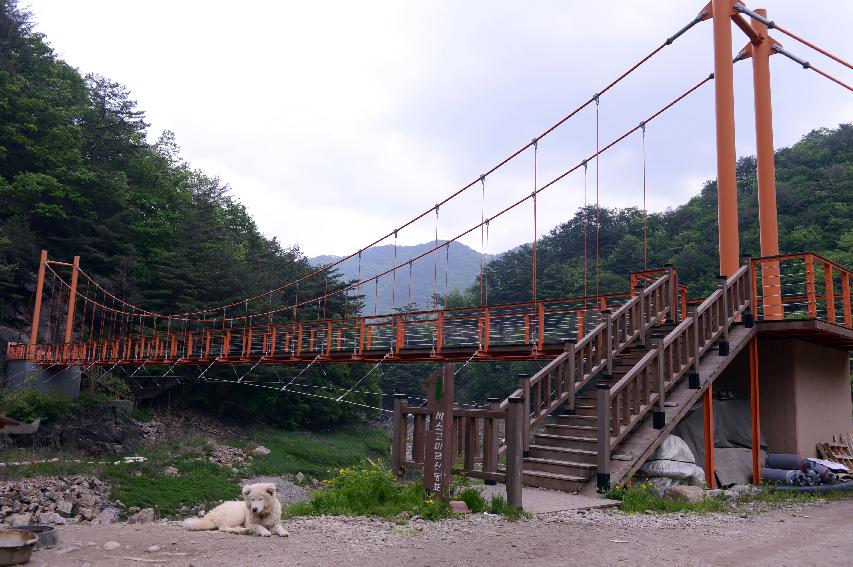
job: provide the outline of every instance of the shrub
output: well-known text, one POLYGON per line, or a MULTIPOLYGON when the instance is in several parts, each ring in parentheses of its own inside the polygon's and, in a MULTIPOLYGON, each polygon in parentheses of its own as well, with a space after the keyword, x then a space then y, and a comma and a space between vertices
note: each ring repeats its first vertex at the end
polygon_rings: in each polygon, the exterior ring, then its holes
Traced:
POLYGON ((490 500, 488 512, 500 515, 510 521, 517 521, 523 517, 528 516, 528 513, 524 512, 521 508, 517 508, 509 505, 504 497, 497 495, 493 495, 490 500))
POLYGON ((32 389, 27 388, 5 392, 0 399, 0 413, 4 413, 16 420, 27 422, 40 418, 46 421, 52 421, 66 416, 73 408, 73 401, 65 395, 54 393, 47 393, 32 389))
POLYGON ((486 507, 486 502, 480 491, 475 488, 468 487, 461 490, 455 497, 457 499, 465 502, 469 510, 473 513, 479 513, 485 511, 486 507))
POLYGON ((334 477, 324 482, 324 486, 312 494, 308 501, 291 506, 286 511, 287 516, 306 515, 346 515, 373 516, 391 519, 396 517, 402 512, 418 515, 427 520, 437 520, 451 515, 449 508, 444 502, 436 498, 425 498, 422 483, 401 484, 395 476, 380 464, 366 461, 358 465, 339 469, 334 477))

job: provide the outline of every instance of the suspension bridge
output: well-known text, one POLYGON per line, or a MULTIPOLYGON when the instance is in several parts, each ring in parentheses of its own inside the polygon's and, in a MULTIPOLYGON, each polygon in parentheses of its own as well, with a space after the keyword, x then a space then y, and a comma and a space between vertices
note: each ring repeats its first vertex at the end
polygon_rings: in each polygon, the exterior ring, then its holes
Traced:
MULTIPOLYGON (((449 195, 349 255, 267 291, 227 304, 179 313, 158 313, 130 303, 86 271, 78 256, 69 262, 51 259, 44 250, 39 260, 29 344, 9 344, 8 358, 40 368, 95 367, 154 367, 199 366, 203 375, 214 365, 278 366, 350 363, 463 362, 490 360, 539 360, 548 363, 538 374, 520 380, 519 390, 502 403, 454 411, 450 461, 473 477, 568 490, 607 486, 632 474, 694 403, 703 398, 708 414, 714 383, 740 351, 748 352, 755 436, 758 432, 758 335, 792 337, 848 349, 852 346, 850 270, 812 253, 779 255, 776 208, 769 59, 775 54, 838 86, 840 96, 850 96, 850 85, 802 57, 805 50, 849 71, 851 64, 768 19, 765 12, 732 0, 712 0, 698 15, 544 131, 449 195), (691 299, 678 278, 677 266, 647 267, 647 236, 643 230, 643 270, 630 274, 630 288, 616 294, 601 294, 599 157, 639 136, 645 149, 645 130, 665 113, 677 112, 680 103, 699 90, 714 87, 720 274, 719 289, 706 298, 691 299), (488 272, 481 260, 479 305, 458 309, 438 308, 442 290, 446 301, 450 243, 479 234, 484 258, 490 230, 522 207, 529 207, 532 239, 530 301, 507 304, 490 304, 488 272), (539 296, 537 199, 575 174, 587 177, 589 164, 595 164, 594 203, 584 215, 584 295, 543 301, 539 296), (698 75, 612 140, 599 140, 600 101, 648 62, 707 20, 713 27, 714 68, 698 75), (749 59, 753 64, 761 258, 740 256, 735 169, 733 66, 749 59), (595 150, 543 182, 538 159, 550 136, 582 112, 595 112, 595 150), (360 314, 360 298, 378 289, 380 279, 391 280, 394 299, 405 297, 413 263, 433 264, 433 306, 427 310, 360 314), (530 168, 529 186, 514 200, 487 210, 488 186, 494 175, 509 164, 526 161, 530 168), (467 228, 457 234, 440 234, 441 213, 452 201, 479 191, 482 204, 467 228), (416 257, 397 262, 397 238, 417 222, 435 222, 435 245, 416 257), (366 249, 393 242, 394 261, 378 273, 362 274, 361 259, 366 249), (350 283, 336 283, 330 275, 344 261, 358 261, 358 278, 350 283), (731 51, 733 25, 746 35, 746 46, 736 54, 731 51), (796 47, 784 48, 773 35, 793 41, 796 47), (610 459, 617 451, 628 458, 610 459), (569 415, 553 416, 562 407, 569 415), (500 436, 513 441, 500 446, 500 436)), ((394 467, 429 467, 429 439, 436 423, 430 409, 408 404, 403 395, 395 401, 394 467)), ((342 402, 361 380, 339 397, 302 389, 294 380, 282 387, 243 382, 245 375, 233 381, 342 402)), ((713 485, 713 445, 706 452, 709 485, 713 485)), ((705 415, 706 432, 713 427, 713 414, 705 415)), ((757 441, 754 446, 754 470, 758 470, 757 441)), ((646 184, 644 163, 643 202, 645 211, 646 184)))

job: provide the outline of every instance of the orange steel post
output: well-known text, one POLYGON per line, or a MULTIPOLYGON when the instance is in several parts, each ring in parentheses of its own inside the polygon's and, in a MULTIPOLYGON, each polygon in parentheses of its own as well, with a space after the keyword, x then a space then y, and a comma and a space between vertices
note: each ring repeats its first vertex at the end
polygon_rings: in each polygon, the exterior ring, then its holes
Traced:
POLYGON ((46 249, 41 251, 36 288, 36 292, 32 326, 30 336, 29 349, 32 351, 27 358, 34 356, 36 345, 38 338, 38 331, 40 323, 40 316, 42 301, 46 265, 48 258, 48 253, 46 249))
POLYGON ((752 430, 752 453, 753 485, 760 485, 760 418, 759 395, 758 360, 758 337, 753 337, 750 342, 749 347, 750 383, 750 398, 752 430))
POLYGON ((727 276, 733 275, 739 268, 739 246, 736 171, 736 158, 733 77, 731 15, 735 14, 732 8, 733 0, 712 0, 715 90, 718 212, 720 274, 727 276))
POLYGON ((710 382, 707 388, 703 395, 704 431, 705 463, 705 472, 707 485, 711 489, 717 488, 714 475, 714 432, 713 409, 713 387, 710 382))
POLYGON ((78 276, 80 257, 74 255, 70 288, 65 329, 64 342, 67 346, 71 343, 72 335, 74 314, 76 302, 76 297, 78 276))
POLYGON ((848 327, 853 327, 853 316, 851 316, 851 304, 850 281, 850 274, 847 272, 843 272, 841 282, 843 309, 844 325, 848 327))
POLYGON ((542 352, 544 348, 545 330, 545 320, 544 322, 545 314, 544 303, 539 301, 538 306, 537 336, 537 352, 542 352))
POLYGON ((490 307, 485 307, 484 324, 483 352, 488 353, 489 349, 490 338, 491 318, 491 311, 490 307))
POLYGON ((826 318, 831 323, 836 323, 835 303, 834 284, 833 277, 834 277, 832 264, 825 262, 824 263, 825 294, 826 306, 826 318))
MULTIPOLYGON (((753 65, 755 120, 760 242, 761 256, 774 256, 779 254, 774 150, 772 120, 772 104, 769 60, 774 42, 769 36, 766 25, 757 20, 752 20, 752 27, 762 39, 758 44, 750 44, 753 65)), ((780 293, 773 293, 772 287, 780 282, 780 273, 778 260, 763 264, 762 277, 764 305, 764 318, 768 320, 782 320, 783 312, 780 293)), ((766 10, 757 8, 756 13, 766 18, 766 10)))

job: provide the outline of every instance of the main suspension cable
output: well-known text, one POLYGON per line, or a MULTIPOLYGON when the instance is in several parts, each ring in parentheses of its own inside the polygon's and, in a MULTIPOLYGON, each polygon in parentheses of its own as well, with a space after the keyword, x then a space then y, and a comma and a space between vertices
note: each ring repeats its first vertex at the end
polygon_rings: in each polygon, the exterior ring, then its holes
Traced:
MULTIPOLYGON (((154 316, 165 318, 183 319, 205 313, 217 313, 220 309, 233 307, 243 303, 254 301, 284 290, 334 268, 351 259, 363 251, 373 247, 392 236, 395 232, 403 229, 426 217, 434 209, 430 208, 424 211, 358 251, 309 272, 277 287, 253 296, 220 306, 178 313, 156 313, 139 308, 116 297, 100 285, 96 283, 103 292, 122 304, 145 316, 154 316)), ((587 100, 537 136, 537 140, 551 133, 573 117, 579 112, 597 100, 598 96, 608 91, 623 80, 699 22, 709 16, 703 12, 682 28, 601 89, 595 96, 587 100)), ((474 186, 481 178, 492 174, 527 150, 533 145, 529 142, 489 169, 481 176, 465 185, 439 202, 437 206, 445 204, 474 186)))

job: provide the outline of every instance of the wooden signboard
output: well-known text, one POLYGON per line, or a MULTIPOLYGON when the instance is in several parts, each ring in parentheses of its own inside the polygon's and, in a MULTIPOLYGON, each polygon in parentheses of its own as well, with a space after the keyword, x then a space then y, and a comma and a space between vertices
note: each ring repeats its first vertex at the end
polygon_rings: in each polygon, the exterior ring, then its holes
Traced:
POLYGON ((442 372, 431 375, 424 383, 424 390, 427 397, 430 416, 424 453, 424 487, 427 494, 449 499, 450 498, 454 432, 453 423, 454 372, 452 363, 444 364, 442 372))

